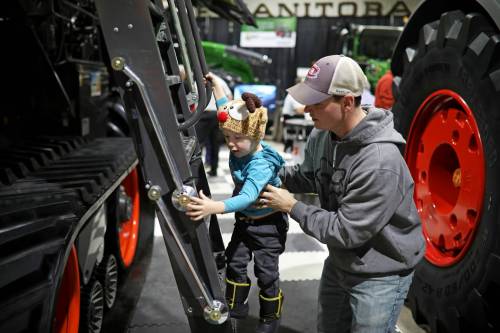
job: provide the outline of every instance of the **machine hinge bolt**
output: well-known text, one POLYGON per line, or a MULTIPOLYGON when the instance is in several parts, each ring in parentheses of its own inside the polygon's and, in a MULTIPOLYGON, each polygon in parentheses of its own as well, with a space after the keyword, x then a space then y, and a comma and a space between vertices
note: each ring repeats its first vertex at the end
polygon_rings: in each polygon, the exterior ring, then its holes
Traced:
POLYGON ((204 310, 204 316, 205 320, 213 324, 221 324, 226 321, 228 317, 228 313, 227 308, 223 303, 217 300, 214 300, 212 305, 210 306, 206 306, 204 310))
POLYGON ((210 314, 210 317, 212 321, 216 322, 220 320, 222 316, 220 311, 216 310, 212 310, 210 314))
POLYGON ((152 185, 148 191, 148 196, 150 200, 155 201, 156 201, 161 198, 161 190, 160 186, 156 185, 152 185))
POLYGON ((185 211, 187 210, 187 206, 191 201, 190 197, 195 196, 196 196, 196 191, 194 187, 186 185, 183 185, 183 187, 180 192, 177 188, 173 193, 171 199, 174 206, 174 207, 180 211, 185 211))
POLYGON ((120 71, 124 69, 125 65, 125 59, 122 57, 114 57, 112 60, 112 68, 117 71, 120 71))

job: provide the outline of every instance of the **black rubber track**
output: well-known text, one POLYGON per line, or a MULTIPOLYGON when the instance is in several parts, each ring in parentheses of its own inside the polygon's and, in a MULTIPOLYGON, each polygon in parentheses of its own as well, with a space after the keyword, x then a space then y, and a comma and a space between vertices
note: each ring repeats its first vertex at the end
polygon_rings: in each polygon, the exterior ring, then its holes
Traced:
POLYGON ((449 267, 437 267, 424 259, 418 266, 408 298, 414 317, 418 323, 430 326, 433 333, 500 332, 500 318, 498 310, 500 305, 500 250, 499 187, 500 109, 500 39, 496 29, 483 14, 453 11, 443 14, 440 20, 429 23, 421 28, 418 41, 409 41, 403 58, 404 70, 402 76, 395 79, 395 94, 397 101, 393 109, 397 129, 407 137, 416 111, 427 96, 440 89, 449 89, 461 95, 472 110, 478 126, 483 144, 486 168, 485 200, 483 204, 481 221, 473 243, 465 257, 458 263, 449 267))
POLYGON ((63 273, 65 259, 69 252, 69 247, 84 222, 81 218, 98 199, 104 199, 110 187, 118 181, 119 177, 127 173, 137 159, 131 138, 110 138, 88 141, 78 138, 39 138, 20 141, 1 150, 0 171, 0 332, 49 332, 58 282, 63 273))

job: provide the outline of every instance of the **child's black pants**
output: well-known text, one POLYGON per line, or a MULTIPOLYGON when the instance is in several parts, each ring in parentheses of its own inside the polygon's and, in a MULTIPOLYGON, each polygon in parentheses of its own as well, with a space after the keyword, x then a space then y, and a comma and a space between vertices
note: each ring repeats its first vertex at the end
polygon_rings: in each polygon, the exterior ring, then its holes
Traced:
POLYGON ((235 213, 236 219, 235 226, 231 240, 226 250, 227 268, 226 274, 227 278, 236 282, 243 283, 248 282, 247 271, 247 266, 252 257, 252 252, 254 257, 254 270, 261 293, 265 297, 276 297, 279 292, 279 255, 285 250, 286 235, 288 228, 288 217, 286 213, 277 212, 263 218, 255 220, 251 219, 240 213, 235 213))

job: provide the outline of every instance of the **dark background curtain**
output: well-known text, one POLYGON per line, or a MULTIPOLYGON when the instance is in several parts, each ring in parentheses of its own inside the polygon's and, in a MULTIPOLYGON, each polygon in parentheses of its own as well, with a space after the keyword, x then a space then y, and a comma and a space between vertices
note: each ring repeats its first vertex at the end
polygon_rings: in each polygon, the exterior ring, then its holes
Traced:
MULTIPOLYGON (((297 67, 309 67, 316 60, 322 57, 333 53, 335 43, 334 28, 347 22, 356 24, 371 25, 402 25, 402 20, 397 17, 393 23, 389 17, 348 17, 336 18, 322 17, 318 18, 297 18, 297 36, 295 48, 248 48, 248 49, 267 55, 272 59, 272 63, 259 78, 262 83, 278 85, 278 99, 283 99, 286 94, 285 89, 294 84, 297 67)), ((202 39, 226 44, 239 46, 240 34, 240 26, 236 24, 223 19, 207 17, 198 19, 202 39)))

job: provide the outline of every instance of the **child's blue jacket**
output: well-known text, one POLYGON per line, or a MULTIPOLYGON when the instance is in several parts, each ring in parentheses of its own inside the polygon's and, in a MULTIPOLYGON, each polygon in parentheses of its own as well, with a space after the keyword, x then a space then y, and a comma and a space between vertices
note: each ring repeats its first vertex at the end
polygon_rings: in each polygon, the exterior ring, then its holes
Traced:
POLYGON ((263 149, 253 154, 238 158, 230 154, 229 164, 232 176, 235 186, 232 197, 223 201, 225 206, 225 213, 234 212, 238 211, 249 217, 257 217, 266 215, 274 211, 270 208, 256 208, 252 206, 259 196, 261 192, 268 183, 276 187, 281 187, 281 181, 277 174, 285 163, 282 157, 269 145, 261 140, 263 149))

